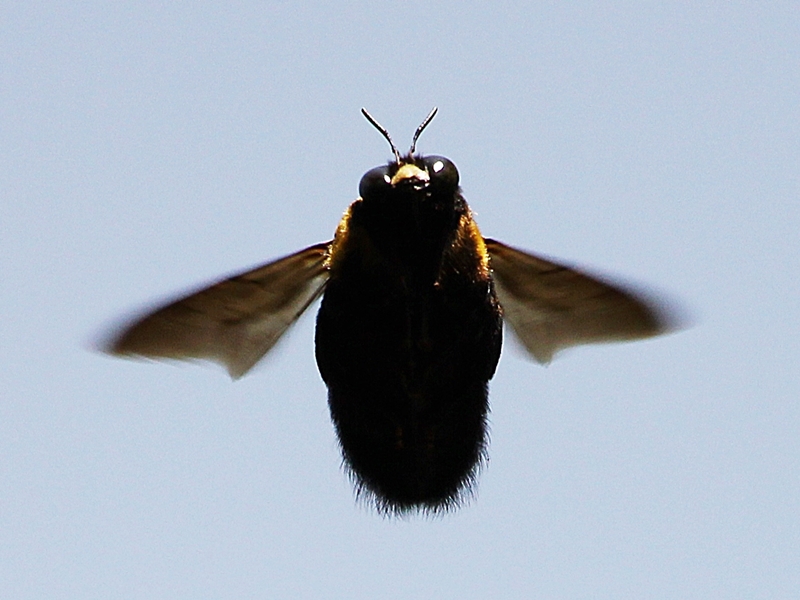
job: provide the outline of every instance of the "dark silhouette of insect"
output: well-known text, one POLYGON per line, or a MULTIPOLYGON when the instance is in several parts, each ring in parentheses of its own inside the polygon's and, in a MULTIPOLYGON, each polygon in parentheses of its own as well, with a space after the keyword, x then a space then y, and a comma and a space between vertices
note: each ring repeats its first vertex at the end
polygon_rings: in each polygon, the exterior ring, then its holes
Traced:
POLYGON ((415 132, 409 153, 401 157, 387 131, 362 109, 364 116, 388 139, 395 160, 367 172, 361 179, 358 198, 347 210, 331 240, 230 278, 171 303, 137 320, 115 335, 107 350, 114 354, 179 359, 209 359, 223 364, 236 379, 256 364, 315 299, 323 295, 316 326, 316 357, 320 373, 328 388, 329 406, 345 462, 360 494, 366 493, 383 512, 399 513, 415 510, 437 512, 457 505, 469 492, 487 453, 488 383, 495 371, 500 353, 504 320, 538 362, 547 363, 556 351, 572 345, 649 337, 668 329, 664 312, 618 286, 481 236, 459 187, 459 172, 448 158, 414 154, 418 137, 437 112, 434 108, 415 132))

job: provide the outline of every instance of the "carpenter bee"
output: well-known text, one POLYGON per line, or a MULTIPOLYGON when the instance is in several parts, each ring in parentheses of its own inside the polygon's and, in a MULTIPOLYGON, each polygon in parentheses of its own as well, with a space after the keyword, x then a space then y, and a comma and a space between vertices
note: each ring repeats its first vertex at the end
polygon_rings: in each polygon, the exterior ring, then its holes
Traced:
POLYGON ((206 359, 222 363, 234 379, 245 375, 271 348, 292 323, 321 295, 316 325, 316 361, 327 388, 329 408, 345 464, 354 481, 357 495, 366 494, 383 513, 438 512, 457 506, 469 493, 487 453, 488 382, 494 375, 501 349, 504 321, 536 361, 547 364, 559 349, 580 344, 637 339, 660 334, 669 327, 664 311, 631 292, 578 271, 483 237, 461 192, 457 167, 448 158, 415 154, 417 139, 436 113, 435 107, 415 132, 409 152, 402 157, 388 133, 364 108, 362 113, 390 144, 395 159, 364 174, 359 184, 359 198, 348 207, 332 239, 229 278, 166 305, 115 332, 106 349, 113 354, 175 359, 206 359))

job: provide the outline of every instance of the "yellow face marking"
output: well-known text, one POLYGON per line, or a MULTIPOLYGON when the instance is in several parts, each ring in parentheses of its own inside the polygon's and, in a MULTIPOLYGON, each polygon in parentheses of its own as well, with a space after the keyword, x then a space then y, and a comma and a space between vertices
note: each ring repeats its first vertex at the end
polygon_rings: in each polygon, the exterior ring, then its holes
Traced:
POLYGON ((422 182, 429 182, 430 178, 427 172, 412 164, 407 163, 399 167, 399 168, 391 180, 391 185, 395 186, 400 182, 413 179, 422 182))

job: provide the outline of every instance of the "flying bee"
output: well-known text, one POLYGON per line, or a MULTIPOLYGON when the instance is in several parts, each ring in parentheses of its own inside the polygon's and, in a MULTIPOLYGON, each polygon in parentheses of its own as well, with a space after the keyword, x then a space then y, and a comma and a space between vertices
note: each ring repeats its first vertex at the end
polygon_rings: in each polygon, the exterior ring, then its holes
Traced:
POLYGON ((159 308, 116 332, 106 350, 113 354, 175 359, 207 359, 223 364, 234 379, 245 375, 274 345, 284 332, 321 295, 322 299, 316 322, 316 361, 327 388, 329 408, 345 464, 354 480, 357 494, 367 494, 383 512, 398 514, 415 510, 438 512, 458 505, 470 491, 487 453, 488 381, 493 377, 500 354, 504 321, 536 361, 547 364, 559 349, 580 344, 638 339, 663 333, 668 327, 666 314, 657 306, 616 285, 482 236, 462 195, 456 165, 445 157, 415 154, 417 139, 436 114, 435 107, 415 132, 409 152, 402 157, 388 133, 364 108, 362 113, 390 144, 395 159, 364 174, 359 184, 359 198, 348 207, 332 239, 229 278, 159 308))

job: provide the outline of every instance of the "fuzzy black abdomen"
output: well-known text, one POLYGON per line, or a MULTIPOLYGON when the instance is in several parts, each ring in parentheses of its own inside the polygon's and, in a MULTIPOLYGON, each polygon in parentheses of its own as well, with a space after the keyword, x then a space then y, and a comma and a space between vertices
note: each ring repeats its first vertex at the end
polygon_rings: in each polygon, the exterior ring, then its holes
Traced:
MULTIPOLYGON (((316 354, 320 371, 329 389, 329 405, 344 457, 361 491, 372 492, 381 508, 399 512, 415 508, 435 510, 457 503, 460 492, 472 482, 486 448, 487 384, 494 372, 499 356, 502 330, 500 313, 489 278, 456 269, 444 270, 437 282, 414 282, 389 268, 362 270, 356 262, 331 275, 317 319, 316 354)), ((473 257, 463 257, 469 265, 473 257)))

